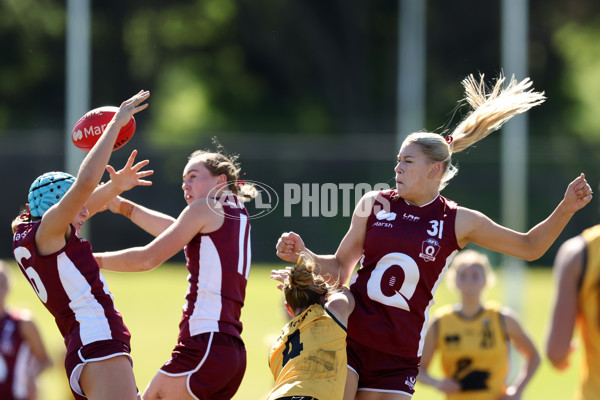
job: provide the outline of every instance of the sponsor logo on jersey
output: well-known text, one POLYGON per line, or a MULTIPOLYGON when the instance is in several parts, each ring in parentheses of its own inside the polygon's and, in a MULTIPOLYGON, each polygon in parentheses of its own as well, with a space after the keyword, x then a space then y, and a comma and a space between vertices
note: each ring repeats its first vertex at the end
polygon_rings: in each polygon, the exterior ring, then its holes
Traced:
POLYGON ((405 383, 410 389, 410 390, 414 391, 414 387, 416 382, 416 377, 414 376, 409 376, 405 379, 405 383))
POLYGON ((393 212, 389 212, 389 213, 384 210, 380 210, 376 215, 376 218, 379 220, 383 220, 392 221, 396 219, 397 214, 393 212))
POLYGON ((411 214, 404 213, 403 216, 403 220, 406 220, 414 222, 418 222, 420 219, 420 217, 415 216, 411 214))
POLYGON ((418 256, 423 259, 427 262, 435 261, 436 257, 439 252, 440 248, 439 242, 433 238, 428 238, 422 242, 422 251, 418 256))
POLYGON ((457 334, 448 334, 450 335, 446 335, 444 339, 446 346, 450 347, 455 347, 459 346, 460 342, 460 336, 457 334))
POLYGON ((393 224, 388 222, 381 222, 380 221, 373 223, 373 225, 371 226, 377 227, 393 228, 393 224))

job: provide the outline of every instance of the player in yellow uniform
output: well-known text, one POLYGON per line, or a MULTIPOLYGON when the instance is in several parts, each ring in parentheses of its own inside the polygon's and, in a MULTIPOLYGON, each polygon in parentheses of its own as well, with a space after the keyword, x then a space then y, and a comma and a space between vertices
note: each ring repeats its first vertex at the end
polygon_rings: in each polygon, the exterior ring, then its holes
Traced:
POLYGON ((336 288, 328 285, 321 276, 313 274, 315 260, 303 253, 295 266, 284 270, 272 271, 271 277, 284 283, 277 286, 284 292, 287 309, 293 318, 282 328, 282 333, 271 349, 269 357, 269 365, 275 379, 274 386, 266 400, 334 400, 343 398, 347 367, 346 344, 346 330, 348 318, 354 307, 354 300, 349 290, 343 286, 336 288))
POLYGON ((547 357, 556 368, 561 369, 568 367, 568 356, 575 346, 571 342, 576 322, 580 329, 585 355, 582 359, 580 374, 580 383, 575 399, 582 400, 600 399, 600 224, 585 230, 579 235, 564 242, 559 249, 554 262, 554 273, 557 287, 550 331, 547 341, 546 348, 547 357))
POLYGON ((512 311, 494 302, 481 303, 481 295, 483 290, 493 278, 487 255, 471 250, 464 250, 456 256, 448 272, 448 283, 459 291, 461 298, 460 303, 443 307, 436 313, 436 318, 428 328, 418 377, 418 381, 432 386, 447 394, 447 400, 484 400, 519 399, 526 385, 540 364, 539 355, 531 339, 523 330, 512 311), (514 382, 508 386, 506 380, 509 369, 509 341, 513 342, 518 351, 524 356, 525 362, 514 382), (435 352, 440 354, 444 377, 440 379, 435 378, 429 374, 427 370, 435 352))

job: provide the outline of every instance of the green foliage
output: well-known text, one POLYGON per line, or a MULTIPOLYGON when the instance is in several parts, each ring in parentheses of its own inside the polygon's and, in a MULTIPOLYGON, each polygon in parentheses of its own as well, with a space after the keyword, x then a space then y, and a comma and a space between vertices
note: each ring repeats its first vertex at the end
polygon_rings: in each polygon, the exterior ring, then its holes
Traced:
POLYGON ((554 43, 558 50, 563 56, 565 64, 565 79, 563 83, 565 92, 569 93, 573 103, 570 109, 570 116, 568 123, 572 130, 582 138, 589 141, 600 141, 600 121, 597 117, 600 113, 600 73, 600 40, 600 18, 588 23, 568 23, 558 30, 554 36, 554 43))
POLYGON ((45 96, 47 102, 54 95, 49 91, 44 95, 38 92, 39 86, 53 87, 46 82, 49 78, 51 73, 57 69, 64 75, 64 71, 60 69, 63 65, 63 58, 57 55, 52 44, 57 40, 62 40, 65 32, 65 15, 63 6, 55 1, 3 0, 0 4, 0 79, 0 136, 5 128, 26 126, 23 119, 19 118, 22 109, 31 109, 31 98, 37 95, 45 96))
POLYGON ((159 148, 182 146, 193 142, 199 138, 200 134, 210 118, 215 118, 215 112, 211 112, 205 87, 202 82, 189 71, 175 65, 165 71, 157 89, 156 100, 152 106, 163 111, 153 116, 153 127, 150 141, 159 148))

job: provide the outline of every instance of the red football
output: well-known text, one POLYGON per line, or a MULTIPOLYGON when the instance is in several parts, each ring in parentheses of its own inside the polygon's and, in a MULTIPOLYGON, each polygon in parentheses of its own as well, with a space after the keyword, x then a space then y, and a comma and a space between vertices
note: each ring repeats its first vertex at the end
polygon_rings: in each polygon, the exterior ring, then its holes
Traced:
MULTIPOLYGON (((89 152, 103 133, 107 125, 118 110, 118 107, 112 106, 104 106, 92 110, 86 113, 75 125, 72 131, 72 141, 76 147, 85 151, 89 152)), ((114 145, 113 150, 120 148, 130 140, 134 133, 136 128, 136 123, 133 115, 130 120, 120 131, 114 145)))

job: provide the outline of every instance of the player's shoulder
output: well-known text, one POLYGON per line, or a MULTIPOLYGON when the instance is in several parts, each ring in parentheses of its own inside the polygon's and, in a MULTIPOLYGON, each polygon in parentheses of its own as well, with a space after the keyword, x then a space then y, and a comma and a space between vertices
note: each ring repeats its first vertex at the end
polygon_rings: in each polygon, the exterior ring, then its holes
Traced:
POLYGON ((579 276, 584 266, 588 246, 594 246, 594 242, 585 238, 584 234, 583 234, 572 237, 561 244, 557 252, 554 262, 554 268, 559 277, 565 275, 569 276, 579 276))
POLYGON ((30 310, 21 308, 11 307, 11 308, 7 310, 7 313, 10 318, 16 321, 19 321, 32 322, 32 314, 30 310))
POLYGON ((198 223, 202 221, 217 220, 223 220, 226 210, 222 203, 214 199, 206 198, 198 198, 186 207, 179 217, 183 222, 198 223))
POLYGON ((586 229, 581 233, 581 236, 587 241, 589 241, 600 240, 600 224, 593 226, 586 229))
POLYGON ((354 297, 348 288, 343 287, 338 291, 334 292, 330 294, 324 308, 331 313, 345 326, 347 325, 347 321, 349 317, 355 306, 354 297))
POLYGON ((484 309, 488 311, 493 312, 499 313, 500 312, 504 309, 506 308, 499 302, 495 300, 489 300, 484 303, 484 309))
POLYGON ((442 306, 435 311, 434 314, 434 319, 437 320, 444 318, 446 318, 451 315, 455 314, 455 305, 451 304, 447 304, 447 305, 442 306))

